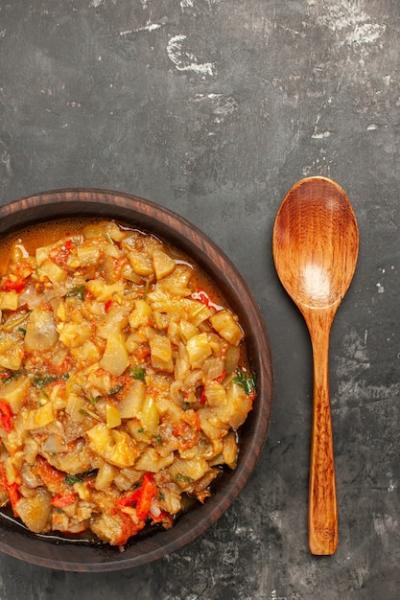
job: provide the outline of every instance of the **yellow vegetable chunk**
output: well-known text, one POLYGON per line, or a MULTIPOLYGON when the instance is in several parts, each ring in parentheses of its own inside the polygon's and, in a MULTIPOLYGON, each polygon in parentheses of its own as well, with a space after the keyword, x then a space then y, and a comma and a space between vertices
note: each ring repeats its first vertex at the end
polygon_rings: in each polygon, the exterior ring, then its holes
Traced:
POLYGON ((29 498, 21 498, 18 502, 16 508, 18 515, 26 526, 35 533, 40 533, 48 531, 50 528, 50 524, 49 520, 51 509, 51 496, 48 491, 41 487, 39 487, 29 498))
POLYGON ((183 297, 191 295, 191 291, 188 286, 191 277, 193 272, 191 268, 185 265, 177 265, 173 272, 169 275, 161 280, 158 285, 162 288, 161 289, 172 296, 179 297, 183 297))
POLYGON ((10 291, 8 292, 0 292, 0 310, 9 310, 13 311, 17 310, 18 306, 18 294, 14 291, 10 291))
POLYGON ((231 312, 226 310, 223 310, 218 312, 210 318, 211 323, 213 327, 221 337, 223 337, 226 341, 235 346, 237 346, 243 338, 244 334, 240 326, 233 316, 231 312))
POLYGON ((121 417, 120 412, 117 407, 116 407, 112 404, 107 404, 106 409, 106 423, 108 428, 111 429, 117 427, 121 424, 121 417))
POLYGON ((83 228, 83 233, 86 239, 90 239, 100 237, 105 237, 109 236, 113 240, 117 242, 121 241, 125 237, 125 233, 119 229, 118 225, 112 221, 101 221, 96 223, 92 223, 88 225, 83 228))
POLYGON ((159 422, 159 415, 157 407, 152 397, 146 397, 143 406, 140 417, 143 427, 145 431, 153 435, 157 433, 159 422))
POLYGON ((30 382, 28 377, 23 376, 6 383, 0 385, 0 399, 6 401, 10 406, 14 414, 18 413, 22 406, 24 400, 27 395, 30 386, 30 382))
POLYGON ((101 367, 108 371, 113 375, 120 376, 129 365, 129 358, 122 334, 118 330, 110 335, 107 341, 106 348, 100 363, 101 367))
POLYGON ((100 279, 96 279, 94 280, 90 280, 87 284, 87 288, 92 295, 96 297, 99 301, 104 302, 108 300, 112 299, 113 295, 116 294, 122 295, 124 291, 123 281, 119 281, 113 284, 107 284, 104 280, 100 279))
POLYGON ((129 324, 132 329, 135 329, 139 327, 147 325, 149 321, 151 314, 151 309, 149 305, 146 301, 140 299, 135 301, 135 308, 131 313, 129 317, 129 324))
POLYGON ((168 468, 169 472, 176 483, 182 487, 186 487, 191 483, 201 478, 208 471, 209 467, 205 459, 201 458, 198 458, 189 460, 176 459, 173 464, 168 468))
POLYGON ((51 260, 45 260, 42 264, 38 270, 39 276, 43 276, 50 280, 54 284, 63 282, 67 277, 67 272, 51 260))
POLYGON ((52 247, 50 246, 45 246, 47 247, 43 247, 37 248, 35 253, 36 261, 39 266, 48 258, 52 247))
POLYGON ((96 264, 100 256, 100 249, 98 245, 90 242, 85 242, 77 247, 77 255, 79 262, 79 264, 83 266, 87 266, 96 264))
POLYGON ((190 364, 192 368, 197 368, 201 367, 204 361, 210 356, 212 352, 211 347, 208 341, 208 337, 206 333, 202 333, 194 336, 189 339, 186 346, 190 364))
POLYGON ((108 462, 116 466, 121 468, 133 466, 136 461, 140 451, 132 438, 127 433, 113 429, 108 429, 105 424, 98 424, 87 432, 87 434, 92 451, 98 454, 108 462))
POLYGON ((225 388, 219 383, 215 381, 208 381, 205 386, 205 393, 207 400, 207 406, 217 406, 226 404, 227 398, 225 388))
POLYGON ((165 370, 163 371, 172 372, 173 370, 172 349, 170 341, 167 337, 159 335, 154 335, 150 341, 151 358, 152 366, 156 369, 165 370))
POLYGON ((187 342, 188 340, 194 336, 199 333, 199 331, 197 327, 193 324, 188 321, 184 320, 181 320, 179 324, 180 335, 183 340, 183 341, 187 342))
POLYGON ((90 365, 96 363, 100 358, 100 354, 98 349, 96 345, 91 341, 87 340, 81 346, 77 347, 71 349, 71 353, 75 360, 79 362, 83 362, 90 365))
POLYGON ((153 448, 149 448, 144 451, 136 463, 135 468, 141 471, 151 472, 156 473, 172 464, 174 460, 174 455, 171 451, 167 456, 163 457, 153 448))
POLYGON ((145 254, 134 251, 128 253, 128 258, 133 269, 135 273, 141 276, 148 276, 153 273, 153 269, 152 262, 149 256, 145 254))
POLYGON ((25 348, 29 351, 43 351, 48 350, 54 346, 58 340, 58 336, 53 314, 52 311, 42 309, 39 307, 33 310, 30 315, 27 322, 26 332, 24 340, 25 348))
POLYGON ((23 357, 23 349, 20 340, 13 334, 0 332, 0 367, 2 367, 13 370, 18 370, 21 365, 23 357))
POLYGON ((172 273, 176 265, 175 261, 169 257, 166 253, 160 250, 153 251, 153 265, 157 280, 161 279, 172 273))
POLYGON ((145 389, 145 385, 143 381, 139 380, 135 380, 130 388, 124 398, 120 401, 119 406, 120 415, 123 419, 136 417, 142 409, 144 399, 145 389))
POLYGON ((95 488, 98 490, 102 490, 107 488, 112 482, 114 478, 117 474, 117 471, 115 467, 111 465, 106 462, 104 462, 99 469, 96 477, 95 484, 95 488))
POLYGON ((235 434, 231 432, 224 438, 223 443, 223 461, 233 470, 236 466, 238 450, 235 434))
POLYGON ((83 343, 90 338, 91 334, 91 328, 90 324, 86 321, 83 320, 78 323, 65 323, 59 326, 59 338, 62 343, 69 348, 74 348, 82 346, 83 343))
POLYGON ((55 416, 52 403, 48 402, 40 408, 29 411, 27 414, 25 422, 25 430, 31 430, 43 427, 51 423, 55 420, 55 416))

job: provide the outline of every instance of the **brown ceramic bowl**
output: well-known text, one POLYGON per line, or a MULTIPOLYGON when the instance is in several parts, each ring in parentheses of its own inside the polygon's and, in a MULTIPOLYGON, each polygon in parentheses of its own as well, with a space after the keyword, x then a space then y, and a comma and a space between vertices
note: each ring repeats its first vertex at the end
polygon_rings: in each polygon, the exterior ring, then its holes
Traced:
POLYGON ((49 538, 32 534, 0 517, 0 551, 33 564, 62 570, 99 572, 125 569, 151 562, 193 541, 217 520, 231 504, 244 486, 255 466, 265 440, 270 415, 272 378, 270 352, 260 312, 246 284, 234 266, 219 248, 195 227, 185 220, 166 209, 146 200, 125 194, 96 190, 73 189, 44 193, 21 199, 0 207, 0 235, 35 223, 61 217, 84 216, 112 217, 147 231, 152 232, 169 241, 192 257, 215 281, 240 319, 246 333, 250 365, 256 374, 258 395, 253 409, 240 431, 240 450, 237 470, 223 474, 217 481, 213 494, 203 505, 197 504, 190 510, 178 518, 174 527, 168 530, 156 530, 137 538, 133 538, 123 553, 109 546, 84 545, 53 541, 49 538))

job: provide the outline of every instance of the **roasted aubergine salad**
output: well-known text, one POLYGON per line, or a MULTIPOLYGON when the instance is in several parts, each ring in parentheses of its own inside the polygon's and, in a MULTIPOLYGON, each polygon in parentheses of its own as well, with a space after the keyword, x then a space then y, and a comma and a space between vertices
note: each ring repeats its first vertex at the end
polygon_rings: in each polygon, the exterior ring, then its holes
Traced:
POLYGON ((0 501, 34 533, 61 532, 69 535, 89 532, 112 545, 122 546, 148 524, 160 524, 168 529, 192 497, 203 503, 210 494, 210 483, 220 474, 223 464, 234 470, 238 452, 236 431, 250 412, 255 396, 255 382, 246 364, 242 329, 235 314, 218 304, 220 296, 209 287, 199 287, 199 269, 177 257, 176 253, 154 236, 120 226, 111 220, 71 225, 49 245, 49 236, 44 234, 30 248, 21 233, 13 238, 0 282, 0 501))

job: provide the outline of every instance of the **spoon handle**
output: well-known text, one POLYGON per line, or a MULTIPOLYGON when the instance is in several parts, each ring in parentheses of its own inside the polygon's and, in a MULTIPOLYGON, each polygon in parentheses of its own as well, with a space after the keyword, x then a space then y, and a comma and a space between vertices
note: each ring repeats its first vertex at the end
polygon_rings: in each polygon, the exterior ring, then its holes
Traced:
POLYGON ((335 553, 338 541, 338 527, 335 474, 332 427, 330 406, 328 365, 330 328, 333 316, 327 311, 316 311, 311 319, 307 319, 312 342, 314 366, 313 413, 311 449, 311 458, 309 488, 309 545, 311 553, 317 555, 331 555, 335 553))

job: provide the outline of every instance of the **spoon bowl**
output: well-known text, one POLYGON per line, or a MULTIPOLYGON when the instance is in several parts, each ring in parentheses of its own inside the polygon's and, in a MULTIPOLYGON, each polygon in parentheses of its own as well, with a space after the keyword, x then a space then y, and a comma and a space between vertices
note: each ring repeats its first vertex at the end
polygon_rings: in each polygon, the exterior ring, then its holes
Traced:
POLYGON ((359 236, 356 218, 351 205, 344 191, 336 182, 324 177, 312 177, 301 180, 292 187, 281 204, 275 221, 273 233, 273 256, 278 275, 284 287, 300 310, 307 324, 312 342, 314 366, 313 413, 309 491, 309 544, 311 553, 319 555, 330 555, 336 551, 338 540, 338 525, 332 427, 330 407, 328 366, 329 362, 329 334, 335 314, 352 280, 358 258, 359 236))
POLYGON ((291 188, 281 205, 276 218, 273 237, 273 249, 275 265, 279 276, 287 292, 298 306, 313 309, 338 307, 352 280, 357 260, 359 235, 356 219, 351 205, 344 191, 337 183, 322 177, 313 177, 300 181, 291 188))

